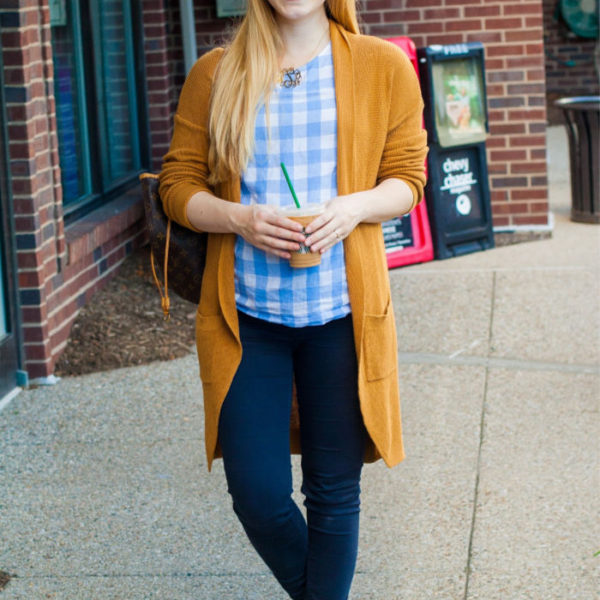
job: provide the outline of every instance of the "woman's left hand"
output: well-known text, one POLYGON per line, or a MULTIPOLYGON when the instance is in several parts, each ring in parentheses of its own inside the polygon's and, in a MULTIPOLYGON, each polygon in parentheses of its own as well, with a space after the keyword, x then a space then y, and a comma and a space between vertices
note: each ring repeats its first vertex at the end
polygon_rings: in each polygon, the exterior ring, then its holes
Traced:
POLYGON ((324 212, 313 220, 305 229, 307 236, 305 243, 314 252, 324 252, 348 236, 361 221, 361 212, 357 195, 352 194, 345 196, 338 196, 329 201, 324 212))

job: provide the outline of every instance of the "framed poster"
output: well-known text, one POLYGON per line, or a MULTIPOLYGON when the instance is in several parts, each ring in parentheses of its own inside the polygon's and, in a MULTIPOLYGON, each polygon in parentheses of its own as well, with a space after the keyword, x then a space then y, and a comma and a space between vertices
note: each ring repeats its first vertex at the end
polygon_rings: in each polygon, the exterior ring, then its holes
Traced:
POLYGON ((435 119, 437 132, 440 144, 445 147, 484 142, 486 138, 486 117, 485 96, 482 64, 477 55, 464 57, 447 60, 433 61, 432 66, 432 73, 435 109, 435 119))

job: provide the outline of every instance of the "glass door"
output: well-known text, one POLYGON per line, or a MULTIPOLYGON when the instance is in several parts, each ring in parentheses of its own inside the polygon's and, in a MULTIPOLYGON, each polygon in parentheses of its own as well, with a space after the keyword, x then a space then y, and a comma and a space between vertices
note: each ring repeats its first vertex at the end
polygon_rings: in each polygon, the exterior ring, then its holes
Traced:
POLYGON ((16 319, 16 294, 14 274, 14 249, 12 243, 12 214, 10 207, 8 195, 9 191, 8 179, 9 175, 7 145, 3 75, 2 48, 0 40, 0 399, 7 393, 13 390, 16 386, 18 363, 18 345, 16 319))
MULTIPOLYGON (((16 386, 16 378, 18 365, 17 346, 14 323, 14 305, 12 301, 14 288, 8 277, 9 270, 8 260, 6 228, 3 226, 0 247, 0 399, 7 393, 13 390, 16 386)), ((4 194, 0 198, 0 206, 4 209, 6 205, 4 194)), ((1 210, 0 215, 6 226, 6 210, 1 210)), ((5 185, 1 185, 0 190, 5 189, 5 185)))
POLYGON ((7 323, 7 311, 8 307, 5 305, 7 304, 5 299, 6 293, 4 281, 3 264, 4 260, 0 260, 0 342, 8 334, 7 323))

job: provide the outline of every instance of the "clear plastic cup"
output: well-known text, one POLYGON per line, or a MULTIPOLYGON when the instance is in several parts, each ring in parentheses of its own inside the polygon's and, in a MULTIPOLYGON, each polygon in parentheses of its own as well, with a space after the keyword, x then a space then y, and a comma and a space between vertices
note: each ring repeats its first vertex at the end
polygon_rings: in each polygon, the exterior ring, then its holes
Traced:
MULTIPOLYGON (((303 225, 303 233, 305 227, 309 224, 319 215, 323 213, 325 208, 323 204, 308 204, 299 208, 292 206, 281 208, 279 210, 280 214, 303 225)), ((291 253, 291 257, 289 261, 290 266, 294 268, 304 268, 319 265, 321 261, 321 254, 318 252, 311 252, 310 248, 303 244, 300 244, 300 250, 291 253)))

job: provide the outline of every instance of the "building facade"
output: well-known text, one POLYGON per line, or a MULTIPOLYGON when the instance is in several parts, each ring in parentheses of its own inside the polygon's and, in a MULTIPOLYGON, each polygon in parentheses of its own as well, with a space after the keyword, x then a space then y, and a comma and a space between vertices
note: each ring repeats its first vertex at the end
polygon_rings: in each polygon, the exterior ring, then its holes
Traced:
MULTIPOLYGON (((556 99, 566 96, 587 96, 600 94, 600 81, 599 77, 600 61, 600 45, 597 38, 587 37, 582 37, 570 29, 568 24, 557 10, 557 0, 544 0, 543 4, 544 12, 544 31, 546 74, 546 83, 548 103, 548 121, 552 124, 558 124, 563 122, 563 117, 560 111, 553 104, 556 99)), ((598 3, 591 0, 584 5, 590 10, 594 8, 598 11, 598 3)), ((589 26, 593 20, 585 17, 590 15, 584 15, 582 22, 582 27, 589 26)))
MULTIPOLYGON (((0 309, 0 366, 26 379, 48 378, 65 344, 79 308, 110 278, 126 256, 144 242, 143 216, 137 175, 146 170, 158 171, 169 145, 174 111, 185 74, 179 0, 4 0, 0 5, 3 137, 1 203, 3 233, 0 309)), ((478 41, 485 45, 488 102, 491 132, 487 143, 494 225, 498 230, 548 226, 545 131, 546 127, 544 28, 543 0, 362 0, 363 32, 381 37, 410 36, 418 46, 478 41)), ((216 17, 215 0, 198 0, 192 2, 198 55, 222 42, 231 31, 232 19, 216 17)))

